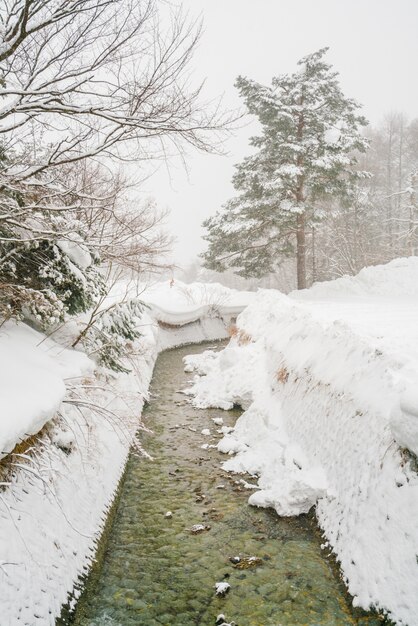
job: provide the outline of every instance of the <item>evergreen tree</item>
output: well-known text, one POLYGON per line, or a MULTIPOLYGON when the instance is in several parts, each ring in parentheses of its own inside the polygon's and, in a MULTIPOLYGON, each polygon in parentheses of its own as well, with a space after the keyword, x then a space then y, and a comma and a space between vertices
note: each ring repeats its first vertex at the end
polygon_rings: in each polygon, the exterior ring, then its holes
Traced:
POLYGON ((239 194, 231 200, 213 217, 204 222, 208 232, 205 237, 209 244, 208 250, 203 256, 206 267, 219 271, 232 267, 243 277, 260 277, 274 270, 283 258, 297 256, 297 288, 306 288, 306 266, 307 234, 325 218, 327 199, 338 196, 347 199, 354 190, 356 179, 368 174, 356 170, 356 151, 365 152, 369 142, 360 134, 361 127, 367 124, 366 119, 358 114, 358 106, 354 100, 346 98, 342 92, 336 74, 323 58, 328 48, 324 48, 299 61, 300 71, 274 78, 271 86, 263 86, 250 79, 238 77, 236 85, 250 113, 258 117, 263 132, 250 140, 255 152, 236 167, 233 183, 239 194))
POLYGON ((100 311, 93 324, 89 326, 80 338, 87 353, 101 365, 117 372, 127 373, 131 371, 126 365, 129 355, 132 351, 135 340, 142 336, 138 328, 141 322, 142 315, 146 306, 140 300, 132 299, 100 311))
POLYGON ((42 328, 46 328, 52 324, 64 319, 65 312, 71 315, 87 311, 104 291, 104 282, 94 259, 87 265, 78 263, 77 255, 66 252, 66 242, 57 242, 50 239, 44 239, 39 241, 26 241, 22 243, 14 241, 0 241, 0 283, 1 287, 0 304, 0 315, 4 317, 14 317, 30 320, 42 328))
MULTIPOLYGON (((25 197, 18 191, 0 189, 0 208, 6 205, 14 207, 15 220, 0 221, 0 319, 6 319, 10 317, 27 320, 44 329, 64 319, 66 313, 73 315, 88 310, 105 290, 104 282, 98 266, 100 259, 87 242, 86 227, 69 211, 63 216, 45 208, 26 212, 25 200, 34 203, 34 197, 25 197)), ((0 171, 2 163, 7 162, 7 157, 0 143, 0 171)))

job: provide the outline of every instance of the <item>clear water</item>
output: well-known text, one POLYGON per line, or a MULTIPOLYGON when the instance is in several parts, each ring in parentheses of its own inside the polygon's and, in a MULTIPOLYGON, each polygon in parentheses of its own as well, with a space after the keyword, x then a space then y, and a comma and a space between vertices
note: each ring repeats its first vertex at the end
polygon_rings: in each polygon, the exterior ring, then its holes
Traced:
POLYGON ((141 436, 144 445, 154 458, 153 462, 134 456, 130 458, 113 522, 106 535, 102 553, 87 582, 72 622, 78 626, 179 626, 214 625, 219 613, 240 626, 260 626, 382 624, 377 616, 368 616, 353 610, 333 567, 320 548, 320 539, 312 517, 280 518, 272 511, 250 507, 247 503, 249 492, 241 486, 240 477, 228 475, 220 467, 221 455, 215 450, 206 451, 199 447, 204 443, 215 443, 216 439, 203 436, 201 430, 208 427, 219 438, 212 417, 223 417, 225 425, 233 425, 240 411, 195 410, 178 390, 185 387, 189 376, 183 372, 182 357, 189 353, 202 351, 206 346, 189 346, 163 353, 157 361, 152 386, 152 399, 145 411, 146 423, 156 434, 141 436), (252 569, 236 569, 228 559, 236 555, 260 557, 262 563, 252 569), (223 598, 215 596, 214 584, 223 581, 230 583, 230 592, 223 598), (196 536, 186 529, 199 522, 211 527, 196 536), (172 518, 164 517, 167 511, 172 511, 172 518))

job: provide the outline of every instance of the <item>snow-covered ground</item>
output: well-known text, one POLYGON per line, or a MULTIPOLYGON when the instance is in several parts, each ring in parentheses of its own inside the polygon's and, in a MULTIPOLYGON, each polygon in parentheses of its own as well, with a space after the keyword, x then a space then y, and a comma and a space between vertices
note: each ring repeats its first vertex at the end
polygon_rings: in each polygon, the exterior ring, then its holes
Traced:
POLYGON ((170 281, 135 283, 131 282, 125 283, 121 281, 116 284, 106 302, 114 299, 118 300, 126 295, 130 296, 139 294, 139 298, 149 306, 152 316, 160 322, 172 326, 181 326, 205 318, 220 314, 224 317, 236 317, 243 307, 249 304, 255 296, 255 292, 239 291, 225 287, 218 283, 198 283, 187 284, 177 280, 170 281))
MULTIPOLYGON (((125 464, 134 433, 143 426, 140 417, 157 354, 163 349, 183 344, 226 337, 228 325, 236 312, 244 307, 250 296, 244 294, 240 305, 239 294, 217 287, 187 286, 164 283, 153 287, 153 306, 141 319, 142 336, 134 347, 135 357, 133 370, 128 374, 116 374, 104 369, 99 370, 85 354, 66 348, 70 343, 64 329, 48 338, 25 325, 9 322, 0 328, 0 450, 4 456, 29 435, 43 431, 30 459, 15 454, 4 476, 0 498, 0 577, 2 592, 0 606, 2 626, 40 626, 55 624, 55 620, 79 576, 88 569, 94 554, 95 544, 102 528, 125 464), (203 306, 198 316, 189 313, 203 306), (100 411, 92 410, 93 405, 102 407, 100 411), (199 294, 206 298, 199 303, 199 294)), ((145 292, 140 297, 147 300, 145 292)))
POLYGON ((258 477, 259 490, 251 493, 249 500, 252 505, 273 507, 282 515, 293 515, 305 512, 315 503, 317 516, 325 535, 324 546, 331 546, 341 565, 341 570, 356 605, 384 610, 399 624, 418 625, 418 478, 412 454, 418 452, 418 258, 397 259, 388 265, 365 269, 353 278, 346 277, 286 296, 274 291, 262 291, 238 318, 236 332, 227 348, 217 355, 209 353, 186 360, 186 368, 206 375, 196 377, 190 391, 196 406, 228 408, 240 402, 246 409, 233 432, 225 435, 217 447, 231 457, 223 465, 229 470, 247 472, 258 477))
POLYGON ((0 329, 0 382, 1 386, 0 399, 0 458, 11 451, 17 442, 29 435, 37 433, 58 409, 66 393, 64 379, 91 374, 94 368, 92 363, 85 354, 65 349, 24 324, 17 325, 9 321, 0 329))
POLYGON ((141 291, 141 298, 151 305, 141 322, 142 336, 137 345, 135 367, 130 374, 115 375, 97 368, 83 353, 75 352, 21 324, 4 324, 0 329, 0 429, 1 453, 8 453, 23 437, 45 428, 31 461, 15 456, 0 497, 0 564, 2 625, 52 625, 80 573, 87 569, 125 463, 133 434, 141 424, 139 418, 158 351, 172 346, 227 336, 226 327, 244 305, 250 304, 238 318, 236 333, 225 351, 189 358, 186 367, 199 373, 190 392, 196 405, 228 408, 237 401, 246 409, 232 434, 226 428, 218 449, 229 455, 224 467, 258 476, 259 490, 251 490, 250 503, 259 506, 273 506, 282 516, 305 512, 314 504, 327 544, 333 548, 355 603, 366 608, 373 606, 387 610, 397 623, 418 626, 418 480, 406 449, 418 452, 418 259, 410 258, 362 271, 357 277, 325 283, 287 297, 273 290, 241 295, 220 287, 163 283, 141 291), (101 413, 90 410, 93 403, 104 407, 101 413))

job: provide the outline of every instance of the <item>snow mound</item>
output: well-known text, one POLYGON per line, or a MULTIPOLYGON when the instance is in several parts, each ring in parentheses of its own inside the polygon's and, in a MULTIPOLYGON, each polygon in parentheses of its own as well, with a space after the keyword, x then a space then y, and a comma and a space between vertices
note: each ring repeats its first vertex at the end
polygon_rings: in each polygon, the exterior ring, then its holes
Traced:
POLYGON ((142 296, 145 301, 169 312, 184 312, 197 306, 202 306, 209 305, 217 307, 235 307, 244 308, 254 297, 254 292, 247 292, 234 290, 217 283, 199 283, 199 282, 188 284, 176 280, 174 281, 165 281, 157 282, 149 286, 145 286, 142 296))
POLYGON ((251 494, 249 502, 256 506, 272 506, 281 516, 304 513, 315 504, 318 521, 341 566, 342 573, 356 606, 385 610, 398 625, 418 626, 418 569, 416 559, 418 552, 418 477, 414 455, 418 455, 418 323, 418 259, 410 258, 363 270, 357 277, 340 279, 288 297, 273 291, 262 291, 237 319, 238 332, 224 351, 196 362, 196 370, 206 375, 196 377, 189 391, 196 406, 228 408, 244 397, 250 405, 238 420, 234 430, 225 434, 217 448, 230 457, 222 464, 226 470, 251 474, 258 478, 259 490, 251 494))
POLYGON ((318 298, 324 299, 331 298, 361 296, 388 296, 392 298, 398 296, 418 296, 418 257, 397 258, 386 264, 363 268, 356 276, 344 276, 336 280, 317 283, 309 289, 299 291, 295 291, 290 294, 294 299, 311 300, 318 298))
POLYGON ((85 354, 63 348, 50 339, 23 324, 8 322, 0 328, 0 458, 11 451, 18 442, 39 431, 56 413, 66 392, 64 379, 88 375, 93 371, 94 365, 85 354))
POLYGON ((221 318, 227 325, 234 321, 238 314, 256 297, 254 292, 239 291, 225 287, 217 283, 195 283, 187 284, 177 280, 156 282, 152 284, 120 281, 114 286, 106 301, 107 305, 113 301, 119 301, 121 297, 139 298, 149 307, 152 317, 159 322, 166 325, 179 327, 206 319, 221 318))
POLYGON ((251 383, 252 369, 251 364, 255 364, 255 358, 254 351, 251 346, 241 349, 237 346, 232 348, 232 343, 229 350, 224 350, 219 353, 208 350, 201 355, 194 355, 193 359, 187 356, 185 360, 187 372, 192 368, 207 376, 208 386, 204 384, 205 379, 195 378, 196 386, 192 385, 185 393, 194 397, 193 404, 199 408, 218 408, 226 410, 232 409, 234 405, 247 406, 251 401, 251 383), (218 382, 219 386, 216 391, 212 386, 212 379, 209 375, 213 368, 220 374, 218 382), (249 361, 249 367, 244 372, 240 366, 239 356, 242 356, 240 350, 244 352, 249 361))

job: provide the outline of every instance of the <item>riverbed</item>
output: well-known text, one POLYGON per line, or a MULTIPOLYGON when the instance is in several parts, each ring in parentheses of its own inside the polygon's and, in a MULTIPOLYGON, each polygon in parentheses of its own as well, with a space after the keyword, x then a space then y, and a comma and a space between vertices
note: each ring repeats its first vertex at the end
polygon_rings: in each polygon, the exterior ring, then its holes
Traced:
POLYGON ((163 352, 158 358, 153 376, 150 401, 144 412, 144 421, 152 433, 140 433, 141 443, 154 460, 131 454, 114 511, 110 517, 96 565, 87 579, 75 612, 69 623, 79 626, 214 626, 218 616, 223 613, 226 623, 234 622, 238 626, 289 626, 301 625, 342 626, 354 624, 376 626, 383 623, 377 618, 353 609, 335 566, 327 552, 321 549, 321 538, 312 514, 280 519, 274 511, 250 507, 247 503, 249 492, 244 482, 256 482, 249 477, 231 475, 221 469, 223 457, 213 446, 205 449, 201 445, 215 445, 222 435, 213 419, 222 418, 224 426, 233 426, 240 413, 238 409, 230 411, 194 409, 182 392, 191 376, 184 373, 182 359, 185 355, 204 351, 209 345, 198 345, 163 352), (225 596, 216 595, 215 584, 221 582, 230 585, 225 596), (201 433, 209 428, 210 435, 201 433))

